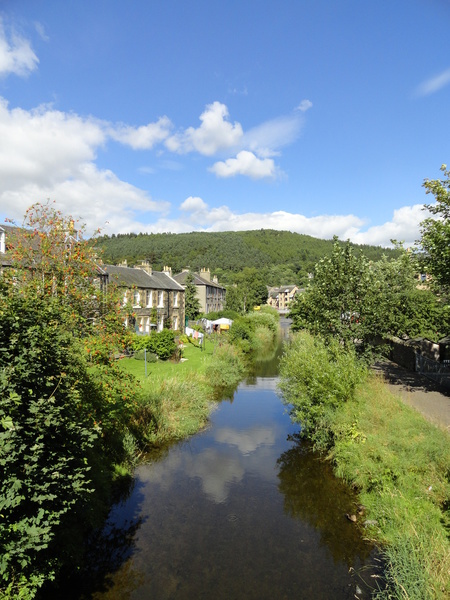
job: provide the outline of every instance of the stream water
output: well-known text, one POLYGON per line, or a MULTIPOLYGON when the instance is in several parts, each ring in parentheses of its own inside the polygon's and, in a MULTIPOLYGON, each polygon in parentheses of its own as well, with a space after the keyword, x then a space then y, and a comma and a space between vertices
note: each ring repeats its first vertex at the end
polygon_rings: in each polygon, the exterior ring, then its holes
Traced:
POLYGON ((104 537, 102 552, 95 559, 104 575, 97 591, 76 597, 98 600, 149 599, 153 600, 244 599, 332 599, 369 598, 374 564, 373 550, 358 527, 346 519, 345 514, 355 511, 356 498, 344 484, 333 476, 329 465, 318 458, 298 436, 299 427, 292 424, 284 406, 276 393, 278 352, 270 359, 257 364, 251 377, 241 384, 231 399, 223 400, 213 414, 208 428, 184 442, 174 445, 153 455, 136 470, 134 484, 127 499, 114 507, 104 537))

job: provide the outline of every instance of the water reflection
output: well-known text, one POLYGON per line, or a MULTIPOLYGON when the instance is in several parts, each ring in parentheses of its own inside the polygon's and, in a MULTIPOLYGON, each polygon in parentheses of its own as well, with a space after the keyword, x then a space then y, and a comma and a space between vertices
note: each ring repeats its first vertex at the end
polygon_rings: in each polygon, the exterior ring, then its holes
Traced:
MULTIPOLYGON (((114 509, 111 515, 111 525, 116 532, 135 524, 127 549, 116 562, 111 561, 109 574, 93 595, 65 596, 98 600, 147 598, 156 600, 204 598, 226 599, 319 598, 345 599, 354 597, 356 582, 349 573, 349 566, 358 569, 369 554, 371 548, 360 540, 357 528, 342 518, 355 500, 345 487, 335 480, 328 466, 317 460, 297 438, 298 428, 292 424, 274 389, 276 380, 255 377, 253 384, 241 385, 232 404, 224 402, 212 416, 211 427, 183 443, 169 448, 160 456, 156 455, 136 470, 136 484, 128 500, 114 509)), ((114 545, 109 537, 104 544, 114 545)))
POLYGON ((277 462, 279 469, 279 490, 283 494, 285 512, 290 516, 308 523, 320 533, 322 543, 326 545, 336 562, 344 560, 349 567, 368 559, 372 549, 362 537, 357 527, 345 518, 345 514, 355 512, 356 498, 350 489, 340 480, 334 477, 330 465, 319 458, 298 435, 294 434, 291 438, 295 445, 281 455, 277 462))
POLYGON ((176 599, 254 600, 294 598, 330 598, 337 600, 354 598, 357 583, 361 588, 358 598, 368 598, 370 594, 354 576, 370 555, 371 547, 363 541, 357 528, 345 519, 344 514, 352 509, 355 499, 349 490, 334 478, 328 465, 319 460, 298 437, 298 426, 292 424, 286 411, 276 392, 278 362, 281 346, 272 354, 260 359, 247 381, 241 384, 230 402, 222 402, 213 415, 208 429, 182 443, 164 448, 152 454, 147 463, 136 470, 134 487, 126 500, 114 507, 92 563, 91 574, 94 574, 95 594, 80 590, 69 584, 60 596, 79 600, 176 599))

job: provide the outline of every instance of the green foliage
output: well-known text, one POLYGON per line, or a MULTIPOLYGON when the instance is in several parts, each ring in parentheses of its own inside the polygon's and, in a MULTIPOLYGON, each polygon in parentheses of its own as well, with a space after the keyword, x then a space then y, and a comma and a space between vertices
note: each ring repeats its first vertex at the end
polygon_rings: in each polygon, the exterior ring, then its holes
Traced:
POLYGON ((240 349, 230 344, 222 344, 215 349, 213 361, 208 366, 206 370, 206 376, 213 387, 219 390, 235 388, 244 375, 245 370, 242 353, 240 349))
POLYGON ((62 325, 61 307, 55 302, 9 294, 2 284, 0 302, 0 453, 0 579, 6 586, 17 580, 22 580, 21 590, 26 579, 29 595, 33 597, 36 585, 54 577, 70 550, 64 540, 64 530, 74 525, 74 514, 82 511, 86 526, 87 514, 84 507, 92 491, 92 469, 96 462, 93 453, 99 451, 99 434, 101 430, 91 413, 92 405, 85 402, 84 392, 88 381, 87 366, 73 342, 72 336, 62 325))
POLYGON ((321 448, 331 442, 331 431, 330 427, 334 413, 339 406, 352 398, 356 387, 364 377, 366 368, 356 357, 352 347, 345 348, 335 339, 331 339, 328 345, 319 337, 315 337, 303 331, 295 336, 280 362, 280 388, 285 402, 291 406, 291 418, 301 425, 302 434, 309 437, 321 448))
POLYGON ((185 301, 185 313, 186 317, 190 320, 195 320, 200 313, 201 308, 200 305, 200 301, 197 295, 197 289, 194 282, 194 277, 191 271, 186 275, 185 286, 185 295, 184 293, 185 301))
POLYGON ((137 385, 114 364, 114 354, 126 339, 119 302, 112 285, 105 294, 91 241, 82 240, 82 226, 76 235, 74 220, 63 216, 48 205, 37 204, 27 211, 23 229, 18 229, 11 249, 12 265, 1 274, 0 288, 0 593, 7 597, 33 598, 38 587, 56 576, 62 567, 74 568, 82 562, 83 536, 90 527, 97 526, 107 512, 115 462, 123 461, 131 444, 124 444, 137 385))
POLYGON ((425 254, 425 263, 427 271, 433 275, 433 280, 437 286, 447 293, 450 293, 450 172, 444 164, 440 168, 446 179, 431 180, 425 179, 423 186, 428 194, 432 194, 435 198, 435 204, 424 205, 427 210, 437 217, 425 219, 421 224, 421 239, 419 243, 425 254))
MULTIPOLYGON (((307 280, 308 273, 312 272, 317 261, 323 257, 331 254, 333 242, 291 232, 262 229, 258 231, 232 232, 194 232, 183 234, 120 234, 111 237, 105 236, 98 240, 98 246, 103 249, 106 262, 118 263, 125 259, 131 264, 136 264, 139 260, 148 259, 158 271, 169 263, 175 272, 181 272, 188 264, 193 271, 199 271, 206 265, 217 274, 219 281, 228 286, 233 282, 234 274, 238 273, 246 267, 258 269, 266 285, 277 286, 294 283, 303 285, 307 280)), ((384 253, 394 258, 398 252, 372 246, 359 246, 369 260, 379 260, 384 253)))
POLYGON ((322 259, 316 267, 314 278, 305 293, 297 295, 290 308, 294 330, 306 329, 310 332, 328 337, 335 336, 346 343, 363 343, 363 347, 369 345, 376 337, 403 336, 430 336, 436 340, 445 335, 448 324, 448 308, 429 291, 417 289, 414 277, 416 265, 412 254, 400 249, 398 258, 390 261, 385 257, 376 263, 371 263, 361 254, 355 254, 350 244, 342 246, 336 242, 331 257, 322 259))
POLYGON ((450 558, 448 534, 449 514, 444 512, 450 498, 450 483, 448 479, 448 466, 450 462, 450 447, 447 433, 424 420, 422 416, 391 394, 381 380, 372 376, 359 387, 353 400, 345 404, 335 413, 332 426, 335 444, 329 456, 334 461, 337 474, 360 491, 360 500, 366 508, 365 518, 374 523, 369 535, 381 545, 385 561, 387 589, 376 595, 378 599, 404 598, 439 599, 449 598, 450 589, 450 558))
POLYGON ((149 335, 133 335, 131 339, 130 348, 135 351, 140 351, 146 349, 151 353, 157 355, 160 359, 165 360, 169 359, 176 353, 177 347, 175 340, 175 332, 165 329, 160 332, 153 332, 149 335))

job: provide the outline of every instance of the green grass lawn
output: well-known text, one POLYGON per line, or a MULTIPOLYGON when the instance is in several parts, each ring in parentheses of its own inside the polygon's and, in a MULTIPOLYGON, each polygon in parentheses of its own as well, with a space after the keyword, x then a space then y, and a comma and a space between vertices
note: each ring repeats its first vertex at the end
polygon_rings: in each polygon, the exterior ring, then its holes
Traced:
POLYGON ((206 344, 203 350, 191 344, 187 344, 183 350, 183 361, 179 362, 157 360, 155 363, 147 363, 147 379, 145 376, 145 361, 132 358, 124 358, 119 361, 119 365, 127 372, 135 376, 140 381, 144 388, 152 383, 166 379, 179 376, 183 377, 192 372, 203 374, 207 365, 210 361, 216 345, 216 341, 211 341, 207 339, 206 344))

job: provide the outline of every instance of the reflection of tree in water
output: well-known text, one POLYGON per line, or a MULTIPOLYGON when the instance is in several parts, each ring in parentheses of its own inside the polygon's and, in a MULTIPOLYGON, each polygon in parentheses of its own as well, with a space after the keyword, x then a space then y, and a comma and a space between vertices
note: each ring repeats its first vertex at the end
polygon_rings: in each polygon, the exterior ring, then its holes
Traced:
POLYGON ((103 528, 93 532, 87 544, 84 568, 75 574, 66 574, 61 578, 60 585, 56 584, 42 590, 42 599, 49 600, 58 600, 63 597, 67 600, 85 600, 95 598, 95 594, 100 592, 105 593, 110 586, 114 585, 116 589, 119 584, 116 579, 112 582, 113 575, 118 571, 122 573, 121 577, 123 581, 121 598, 126 599, 133 590, 138 588, 142 583, 142 574, 134 572, 123 566, 134 553, 134 541, 136 533, 144 521, 140 515, 140 506, 143 496, 137 489, 136 480, 130 478, 128 489, 122 489, 121 501, 110 511, 120 517, 120 506, 127 506, 127 518, 122 521, 120 525, 116 525, 110 515, 103 528))
POLYGON ((320 534, 322 543, 328 547, 335 562, 343 561, 354 567, 356 558, 364 562, 369 556, 373 548, 363 538, 358 526, 348 521, 344 514, 355 512, 356 497, 343 482, 334 476, 330 464, 320 459, 318 455, 313 453, 310 446, 297 433, 288 438, 296 442, 292 448, 282 454, 277 462, 279 469, 279 489, 284 497, 284 510, 290 517, 302 520, 316 529, 320 534))
POLYGON ((245 382, 250 385, 255 383, 257 377, 273 377, 279 374, 279 360, 283 352, 283 348, 282 339, 280 338, 275 344, 260 351, 257 355, 253 355, 248 366, 248 375, 245 382))

